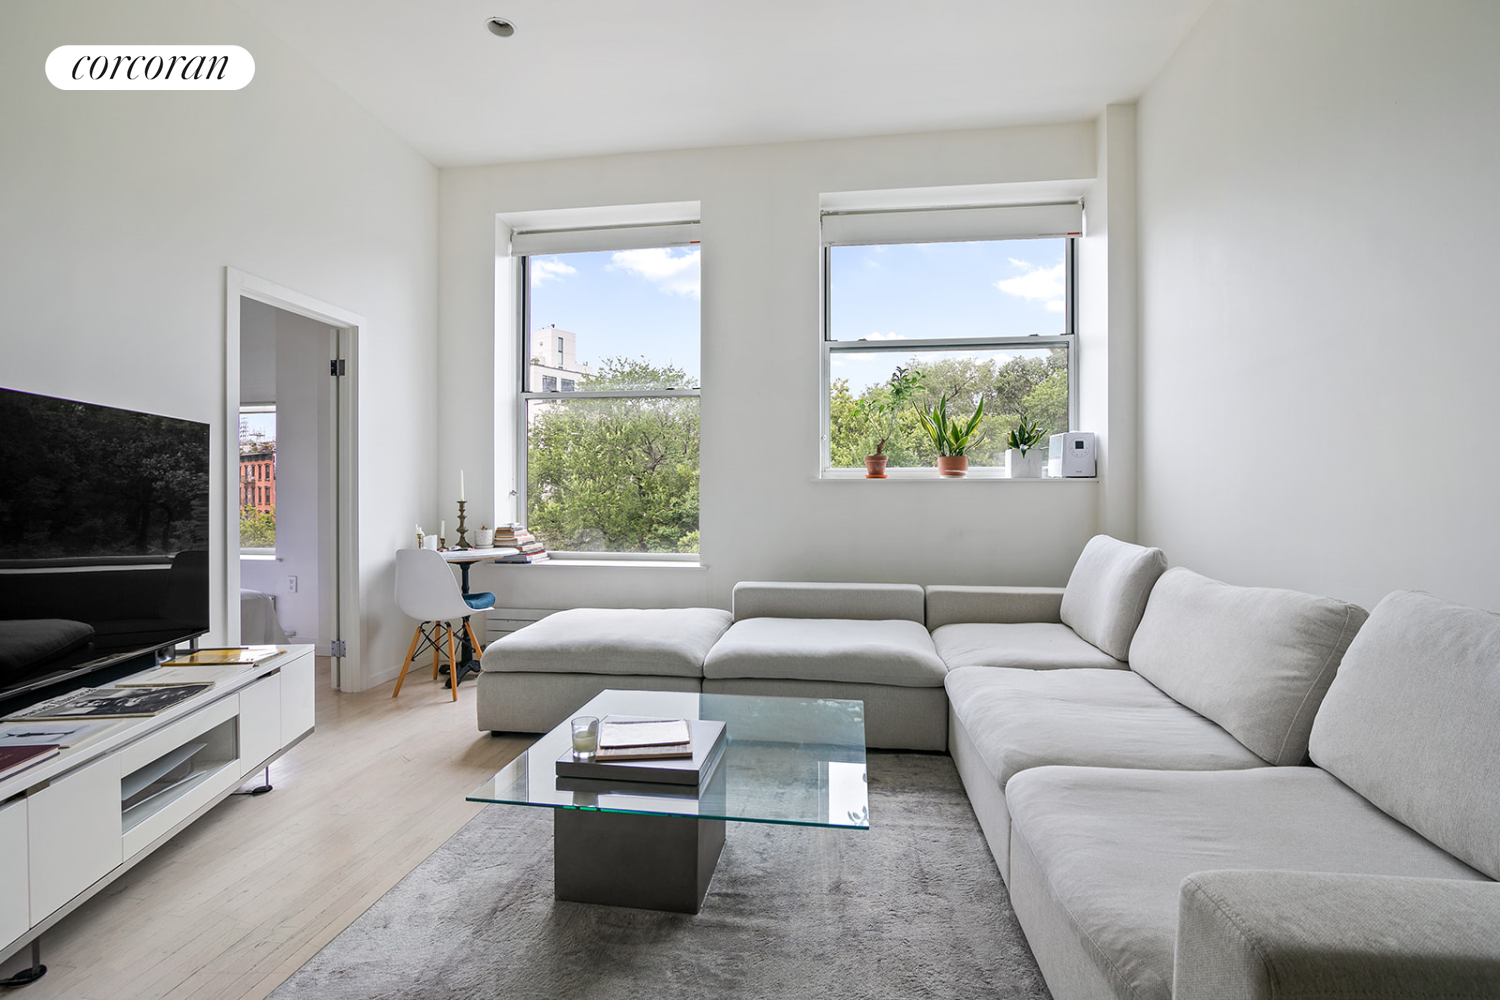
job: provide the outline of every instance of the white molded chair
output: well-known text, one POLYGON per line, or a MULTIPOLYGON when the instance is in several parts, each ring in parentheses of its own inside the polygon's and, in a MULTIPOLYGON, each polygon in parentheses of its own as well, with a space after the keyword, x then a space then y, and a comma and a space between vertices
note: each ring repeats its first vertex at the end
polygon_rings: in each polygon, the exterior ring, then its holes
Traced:
POLYGON ((464 595, 446 560, 437 551, 413 548, 397 550, 396 581, 396 603, 404 613, 420 621, 393 693, 393 698, 397 696, 422 641, 433 651, 433 678, 438 677, 440 645, 446 635, 450 682, 456 702, 459 679, 459 668, 454 652, 453 621, 461 621, 465 633, 476 652, 482 649, 468 619, 473 613, 495 606, 494 594, 486 592, 464 595))

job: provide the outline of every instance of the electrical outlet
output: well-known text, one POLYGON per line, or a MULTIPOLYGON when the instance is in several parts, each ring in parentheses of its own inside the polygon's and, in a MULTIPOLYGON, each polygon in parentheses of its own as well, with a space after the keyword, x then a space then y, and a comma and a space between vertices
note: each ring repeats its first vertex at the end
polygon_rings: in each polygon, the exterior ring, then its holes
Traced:
POLYGON ((298 589, 298 577, 294 575, 290 575, 286 577, 287 593, 297 593, 298 589))

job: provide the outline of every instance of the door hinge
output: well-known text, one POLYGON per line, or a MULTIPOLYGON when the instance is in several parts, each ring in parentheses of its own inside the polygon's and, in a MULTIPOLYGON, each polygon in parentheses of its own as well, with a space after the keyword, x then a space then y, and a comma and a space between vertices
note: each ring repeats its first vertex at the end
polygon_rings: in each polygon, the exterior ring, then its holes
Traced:
POLYGON ((343 657, 347 656, 346 642, 343 640, 333 640, 331 643, 331 656, 336 657, 343 657))
POLYGON ((345 359, 330 360, 330 375, 335 377, 346 376, 346 363, 345 359))

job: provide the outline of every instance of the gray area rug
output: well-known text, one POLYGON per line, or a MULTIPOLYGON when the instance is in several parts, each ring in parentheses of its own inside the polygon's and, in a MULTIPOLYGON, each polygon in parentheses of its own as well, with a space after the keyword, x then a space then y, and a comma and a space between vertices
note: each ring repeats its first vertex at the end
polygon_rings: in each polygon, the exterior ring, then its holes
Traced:
POLYGON ((871 827, 869 832, 730 823, 727 842, 701 914, 689 915, 561 902, 552 899, 552 814, 546 809, 492 806, 464 827, 274 992, 272 1000, 293 1000, 582 997, 592 1000, 656 1000, 663 997, 821 998, 1045 998, 1049 995, 1011 909, 1005 890, 950 759, 944 755, 871 753, 868 762, 871 827))

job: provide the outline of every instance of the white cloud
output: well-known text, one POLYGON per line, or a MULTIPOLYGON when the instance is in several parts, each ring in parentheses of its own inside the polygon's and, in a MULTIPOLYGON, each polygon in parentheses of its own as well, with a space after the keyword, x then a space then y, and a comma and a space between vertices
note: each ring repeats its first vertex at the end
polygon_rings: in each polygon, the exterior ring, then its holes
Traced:
POLYGON ((871 341, 899 340, 906 339, 903 335, 893 332, 883 334, 878 332, 872 332, 863 339, 871 341))
POLYGON ((699 248, 684 249, 673 248, 648 248, 623 251, 612 254, 610 267, 627 271, 657 285, 664 292, 700 298, 699 248))
POLYGON ((549 280, 560 280, 563 276, 577 273, 575 268, 559 259, 533 259, 530 264, 531 280, 532 284, 536 285, 549 280))
POLYGON ((1007 294, 1023 298, 1029 301, 1042 301, 1048 312, 1062 312, 1065 288, 1063 263, 1047 268, 1024 261, 1012 258, 1009 263, 1024 270, 1022 274, 997 281, 995 287, 1007 294))

